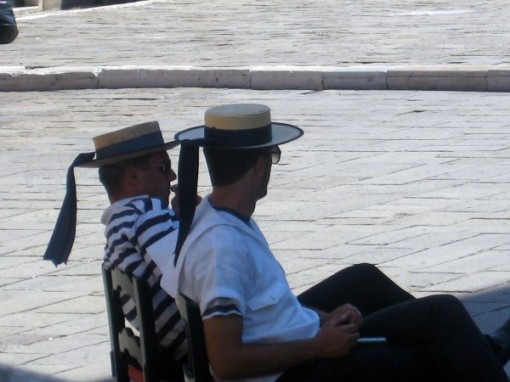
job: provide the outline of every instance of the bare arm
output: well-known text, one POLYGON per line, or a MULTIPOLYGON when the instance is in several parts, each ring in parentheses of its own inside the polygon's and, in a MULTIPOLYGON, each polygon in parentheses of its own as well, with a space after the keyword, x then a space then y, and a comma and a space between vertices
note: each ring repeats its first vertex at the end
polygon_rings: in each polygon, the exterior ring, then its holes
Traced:
POLYGON ((283 371, 306 361, 317 358, 328 358, 345 356, 355 344, 355 340, 359 337, 357 325, 351 323, 343 324, 348 318, 339 314, 333 316, 325 322, 318 334, 310 339, 274 344, 242 344, 242 319, 239 315, 217 316, 204 321, 204 330, 207 350, 211 366, 215 374, 222 379, 232 379, 264 375, 283 371))

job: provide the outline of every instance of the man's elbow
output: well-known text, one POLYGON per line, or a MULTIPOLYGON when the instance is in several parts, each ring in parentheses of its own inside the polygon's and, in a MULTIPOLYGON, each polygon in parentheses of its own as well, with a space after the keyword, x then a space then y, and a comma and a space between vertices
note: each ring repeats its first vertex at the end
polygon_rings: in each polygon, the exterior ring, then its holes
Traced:
POLYGON ((238 379, 240 378, 247 377, 234 362, 215 362, 210 365, 213 373, 216 377, 222 380, 238 379))
POLYGON ((253 367, 251 367, 247 359, 242 354, 242 349, 238 348, 238 350, 230 352, 224 348, 222 352, 218 352, 215 354, 222 354, 219 356, 209 356, 209 361, 213 374, 218 378, 222 380, 228 380, 252 377, 256 377, 253 372, 253 367))

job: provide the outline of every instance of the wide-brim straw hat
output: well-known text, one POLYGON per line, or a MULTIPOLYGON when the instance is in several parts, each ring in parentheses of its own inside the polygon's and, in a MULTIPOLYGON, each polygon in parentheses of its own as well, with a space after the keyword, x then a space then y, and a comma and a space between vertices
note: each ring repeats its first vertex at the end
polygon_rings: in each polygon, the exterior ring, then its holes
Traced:
POLYGON ((118 163, 130 159, 161 151, 168 150, 178 145, 177 141, 164 142, 162 134, 158 122, 153 121, 135 125, 108 133, 93 138, 95 149, 95 158, 87 162, 80 164, 79 167, 99 167, 118 163))
POLYGON ((189 141, 203 147, 212 147, 224 149, 239 149, 260 148, 283 144, 296 139, 303 135, 303 130, 293 125, 271 121, 270 107, 260 104, 231 104, 214 107, 205 111, 204 125, 193 127, 176 134, 175 139, 180 142, 189 141))
POLYGON ((177 264, 180 251, 191 227, 194 215, 196 204, 197 183, 199 162, 198 157, 198 147, 232 150, 255 149, 280 145, 295 140, 304 134, 303 130, 296 126, 272 121, 269 107, 261 104, 232 104, 214 107, 205 111, 204 125, 194 127, 175 134, 175 138, 181 145, 178 169, 179 187, 180 227, 176 247, 174 253, 174 264, 177 264))
POLYGON ((83 167, 96 168, 121 162, 130 159, 161 151, 166 151, 178 145, 177 141, 164 142, 158 122, 153 121, 139 124, 98 136, 93 139, 96 152, 82 153, 78 155, 68 169, 66 184, 66 194, 49 243, 43 256, 45 260, 50 260, 56 265, 67 262, 73 245, 76 231, 77 205, 76 188, 74 172, 74 167, 83 167))

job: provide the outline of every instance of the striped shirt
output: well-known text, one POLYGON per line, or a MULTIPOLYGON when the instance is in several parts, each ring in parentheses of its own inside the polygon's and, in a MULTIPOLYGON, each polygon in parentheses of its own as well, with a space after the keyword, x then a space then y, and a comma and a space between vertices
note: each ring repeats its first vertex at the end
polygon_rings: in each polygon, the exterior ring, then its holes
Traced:
MULTIPOLYGON (((146 250, 152 244, 174 231, 173 235, 177 236, 178 221, 173 211, 161 200, 144 195, 118 201, 109 206, 103 214, 101 221, 106 226, 105 233, 107 242, 105 247, 104 264, 108 267, 120 269, 125 272, 147 281, 152 291, 154 312, 156 323, 156 334, 159 344, 165 348, 165 352, 169 352, 175 360, 180 360, 186 355, 185 329, 174 301, 160 286, 161 274, 160 270, 148 255, 146 250)), ((129 296, 121 296, 123 303, 123 311, 129 321, 138 329, 138 325, 134 303, 129 296)), ((173 248, 168 248, 168 256, 172 254, 173 248)))

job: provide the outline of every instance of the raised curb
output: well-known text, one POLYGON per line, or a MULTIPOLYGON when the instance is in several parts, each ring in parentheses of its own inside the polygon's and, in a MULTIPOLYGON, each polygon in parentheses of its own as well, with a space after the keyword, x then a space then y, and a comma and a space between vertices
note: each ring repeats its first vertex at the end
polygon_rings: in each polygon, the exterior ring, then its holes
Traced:
POLYGON ((230 68, 218 67, 169 66, 159 67, 150 66, 138 67, 129 66, 28 68, 22 66, 0 67, 0 91, 39 91, 130 88, 163 88, 186 87, 252 89, 261 90, 309 90, 316 91, 332 89, 345 90, 422 90, 498 92, 510 92, 510 67, 402 67, 321 67, 273 66, 235 67, 230 68))

